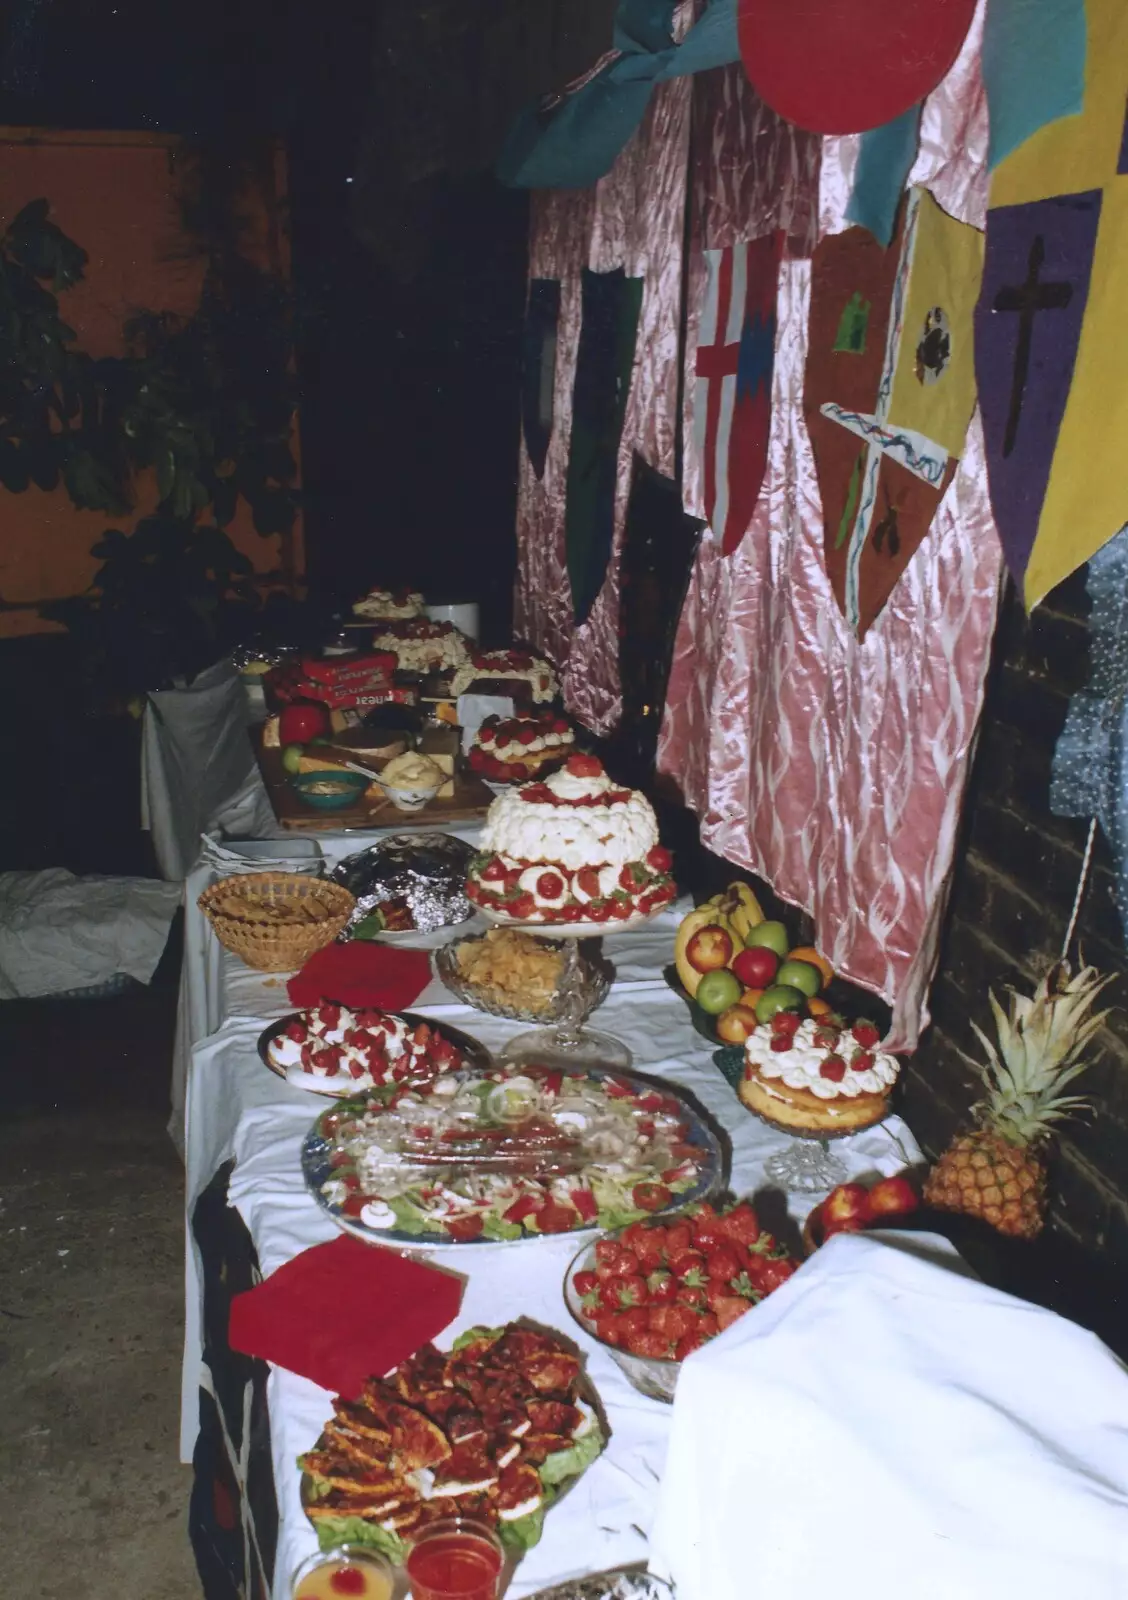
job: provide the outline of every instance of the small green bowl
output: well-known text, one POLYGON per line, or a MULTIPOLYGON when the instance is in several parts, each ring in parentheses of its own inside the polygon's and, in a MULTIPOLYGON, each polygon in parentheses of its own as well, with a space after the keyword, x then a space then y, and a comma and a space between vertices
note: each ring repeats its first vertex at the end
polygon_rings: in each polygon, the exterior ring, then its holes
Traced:
POLYGON ((291 776, 290 783, 305 804, 320 810, 339 810, 356 803, 372 781, 362 774, 343 771, 316 770, 291 776))

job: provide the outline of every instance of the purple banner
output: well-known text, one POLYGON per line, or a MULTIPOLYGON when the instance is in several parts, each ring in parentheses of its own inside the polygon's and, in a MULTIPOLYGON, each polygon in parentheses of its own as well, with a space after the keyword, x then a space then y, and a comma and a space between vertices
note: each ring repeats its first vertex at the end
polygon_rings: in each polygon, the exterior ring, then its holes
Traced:
POLYGON ((986 446, 991 500, 1008 566, 1020 585, 1034 542, 1073 372, 1085 310, 1101 204, 1100 190, 989 210, 983 280, 975 317, 975 359, 986 446))

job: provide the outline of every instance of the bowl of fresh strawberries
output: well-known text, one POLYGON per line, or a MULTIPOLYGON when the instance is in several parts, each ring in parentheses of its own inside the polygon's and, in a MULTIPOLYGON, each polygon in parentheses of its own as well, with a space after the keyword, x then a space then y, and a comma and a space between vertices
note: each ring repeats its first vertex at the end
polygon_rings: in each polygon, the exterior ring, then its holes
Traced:
POLYGON ((761 1225, 750 1202, 742 1201, 718 1210, 706 1202, 665 1220, 641 1221, 602 1236, 579 1251, 566 1273, 564 1289, 569 1312, 584 1332, 604 1346, 635 1388, 651 1398, 672 1402, 682 1359, 724 1330, 790 1277, 800 1264, 761 1225))

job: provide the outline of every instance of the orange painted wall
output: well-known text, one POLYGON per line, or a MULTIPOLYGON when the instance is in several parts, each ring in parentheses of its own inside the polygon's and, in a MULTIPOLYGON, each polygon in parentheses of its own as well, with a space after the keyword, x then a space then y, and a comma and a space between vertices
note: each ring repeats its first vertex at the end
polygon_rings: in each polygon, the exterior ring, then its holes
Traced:
MULTIPOLYGON (((43 196, 50 201, 52 220, 89 253, 85 282, 59 296, 62 316, 76 332, 78 346, 96 357, 122 354, 122 324, 139 310, 166 310, 189 316, 198 304, 206 262, 197 245, 183 231, 177 199, 179 140, 157 135, 0 129, 0 230, 30 201, 43 196)), ((106 527, 129 528, 156 505, 155 485, 142 482, 136 486, 136 508, 129 518, 116 518, 74 508, 63 488, 47 494, 33 486, 18 496, 0 488, 0 598, 14 610, 0 609, 0 638, 51 630, 38 614, 35 603, 83 592, 99 565, 88 553, 106 527)), ((288 274, 289 252, 284 228, 285 164, 279 149, 271 170, 247 198, 247 253, 262 265, 288 274)), ((228 532, 261 575, 274 574, 288 587, 300 576, 304 565, 300 522, 288 538, 260 538, 243 502, 228 532)))

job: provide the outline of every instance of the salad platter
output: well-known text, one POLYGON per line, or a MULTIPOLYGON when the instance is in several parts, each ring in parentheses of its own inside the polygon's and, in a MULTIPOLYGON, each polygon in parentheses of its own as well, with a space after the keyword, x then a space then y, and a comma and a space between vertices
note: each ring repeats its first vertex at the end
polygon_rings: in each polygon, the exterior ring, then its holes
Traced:
POLYGON ((389 1013, 370 1008, 355 1011, 341 1004, 324 1001, 308 1010, 290 1013, 270 1024, 258 1038, 258 1056, 269 1070, 293 1086, 333 1098, 360 1093, 393 1094, 405 1084, 422 1089, 442 1073, 463 1068, 488 1070, 493 1058, 482 1043, 458 1029, 411 1012, 389 1013))
POLYGON ((404 1086, 343 1100, 319 1115, 302 1145, 302 1172, 312 1197, 341 1229, 369 1241, 419 1248, 525 1242, 543 1235, 615 1228, 706 1199, 722 1186, 724 1162, 719 1137, 677 1089, 637 1075, 593 1067, 570 1071, 528 1064, 448 1071, 420 1087, 404 1086))

